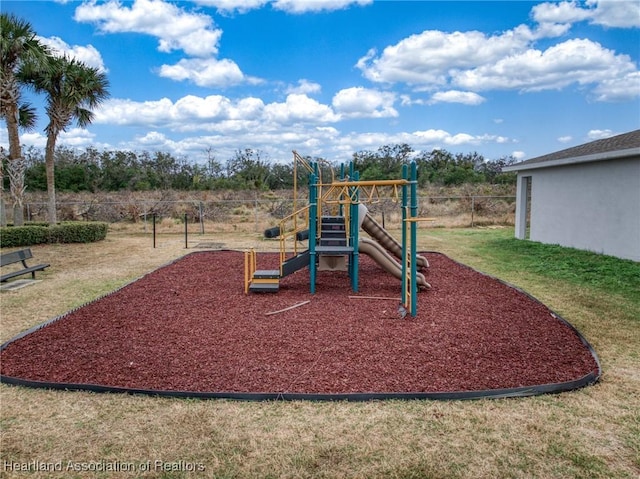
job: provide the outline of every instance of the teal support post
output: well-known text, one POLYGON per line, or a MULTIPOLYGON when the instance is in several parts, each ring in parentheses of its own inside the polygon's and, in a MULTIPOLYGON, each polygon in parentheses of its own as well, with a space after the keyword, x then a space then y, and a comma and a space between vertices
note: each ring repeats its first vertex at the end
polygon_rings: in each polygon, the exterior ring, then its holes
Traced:
MULTIPOLYGON (((410 231, 411 239, 410 243, 411 247, 410 255, 411 259, 410 285, 412 298, 414 298, 411 305, 411 316, 415 317, 417 313, 417 244, 417 221, 411 221, 410 226, 410 231)), ((411 162, 410 190, 410 214, 412 219, 417 218, 418 205, 417 198, 417 166, 415 162, 411 162)))
MULTIPOLYGON (((405 293, 408 289, 407 279, 408 273, 407 268, 408 266, 406 261, 408 242, 406 225, 408 205, 408 189, 407 185, 403 185, 402 188, 401 227, 402 263, 402 290, 401 303, 404 299, 405 293)), ((402 165, 402 178, 408 181, 408 168, 406 164, 402 165)))
MULTIPOLYGON (((350 233, 352 250, 350 264, 352 289, 354 292, 358 292, 359 251, 359 226, 359 214, 358 210, 359 198, 359 191, 358 187, 353 187, 351 194, 352 200, 350 204, 350 233)), ((359 172, 355 171, 353 175, 355 181, 359 181, 359 172)))
MULTIPOLYGON (((348 275, 353 284, 354 266, 354 257, 353 252, 349 254, 348 269, 348 275)), ((347 176, 349 181, 353 180, 355 175, 355 167, 353 162, 350 162, 348 168, 348 174, 347 176)), ((349 234, 349 245, 353 247, 352 234, 352 230, 350 225, 349 234)), ((349 203, 349 214, 353 213, 352 212, 351 203, 349 203)), ((342 197, 340 201, 347 201, 347 198, 342 197)), ((350 196, 353 190, 349 189, 348 193, 350 196)))
POLYGON ((316 270, 316 248, 317 226, 317 176, 312 173, 309 176, 309 235, 308 242, 310 259, 309 257, 310 291, 311 294, 315 294, 316 270))

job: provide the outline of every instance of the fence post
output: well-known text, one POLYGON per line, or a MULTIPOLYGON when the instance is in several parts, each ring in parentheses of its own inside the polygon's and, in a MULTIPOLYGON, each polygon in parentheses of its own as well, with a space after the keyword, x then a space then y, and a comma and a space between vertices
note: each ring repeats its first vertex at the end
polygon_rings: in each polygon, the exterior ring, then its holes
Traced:
POLYGON ((185 244, 185 249, 188 249, 188 214, 186 213, 184 213, 184 224, 185 244))
POLYGON ((153 213, 152 217, 153 233, 153 247, 155 250, 156 246, 156 213, 153 213))
POLYGON ((255 194, 254 205, 255 226, 255 231, 258 232, 258 194, 256 190, 255 194))
POLYGON ((475 196, 472 196, 471 199, 471 226, 473 229, 474 225, 474 220, 475 202, 475 196))
POLYGON ((199 203, 199 208, 200 228, 200 234, 203 235, 205 234, 204 227, 203 208, 203 203, 201 200, 199 203))

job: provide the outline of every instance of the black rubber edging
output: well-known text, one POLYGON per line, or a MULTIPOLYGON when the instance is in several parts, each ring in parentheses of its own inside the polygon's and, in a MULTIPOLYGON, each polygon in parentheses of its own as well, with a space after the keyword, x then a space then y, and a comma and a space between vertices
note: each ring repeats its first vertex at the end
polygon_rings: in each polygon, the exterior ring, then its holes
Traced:
MULTIPOLYGON (((337 401, 360 402, 376 400, 463 400, 513 398, 565 392, 585 387, 598 382, 602 374, 601 364, 597 354, 592 346, 576 328, 554 311, 550 310, 552 316, 570 328, 589 351, 597 365, 597 373, 593 372, 575 380, 557 383, 510 388, 470 391, 436 392, 394 392, 330 393, 247 392, 206 392, 171 390, 158 390, 109 386, 94 384, 45 382, 0 375, 0 383, 10 385, 54 390, 83 391, 98 393, 113 393, 175 398, 216 399, 226 399, 246 401, 293 401, 297 400, 314 401, 337 401)), ((11 343, 64 318, 75 310, 104 298, 145 277, 146 273, 115 290, 46 322, 29 329, 0 345, 0 351, 4 350, 11 343)), ((500 279, 477 270, 447 257, 459 265, 497 281, 524 294, 532 300, 550 309, 536 298, 520 288, 500 279)), ((192 252, 158 267, 158 269, 168 266, 192 254, 211 253, 209 252, 192 252)), ((429 251, 425 253, 444 255, 442 253, 429 251)), ((218 251, 235 251, 233 250, 214 250, 218 251)))

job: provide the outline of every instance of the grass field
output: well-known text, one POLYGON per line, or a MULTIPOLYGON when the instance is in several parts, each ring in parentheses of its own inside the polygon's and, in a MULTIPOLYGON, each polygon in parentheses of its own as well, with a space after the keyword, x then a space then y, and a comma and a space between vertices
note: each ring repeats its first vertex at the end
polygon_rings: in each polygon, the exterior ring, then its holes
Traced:
MULTIPOLYGON (((29 477, 278 478, 640 478, 640 264, 556 247, 550 247, 512 240, 512 228, 481 229, 420 229, 419 240, 421 250, 434 250, 523 288, 575 325, 598 351, 604 373, 600 383, 574 392, 527 398, 460 402, 402 401, 348 403, 199 401, 122 395, 36 390, 0 385, 2 441, 0 447, 0 478, 29 477)), ((98 244, 33 246, 35 260, 52 263, 36 285, 1 294, 0 341, 5 341, 26 329, 99 297, 204 243, 238 249, 274 250, 278 243, 264 240, 257 234, 220 234, 203 237, 192 235, 187 251, 180 235, 161 235, 154 250, 150 235, 118 229, 98 244)))

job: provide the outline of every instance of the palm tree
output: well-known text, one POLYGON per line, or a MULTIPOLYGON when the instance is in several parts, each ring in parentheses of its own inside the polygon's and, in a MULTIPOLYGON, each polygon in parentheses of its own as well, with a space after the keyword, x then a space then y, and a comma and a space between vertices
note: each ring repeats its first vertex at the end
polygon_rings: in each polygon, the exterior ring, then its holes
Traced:
MULTIPOLYGON (((27 103, 21 103, 21 88, 24 84, 22 73, 26 64, 45 66, 49 53, 48 48, 38 41, 35 33, 29 23, 14 16, 2 13, 0 17, 0 118, 4 119, 7 125, 9 144, 8 165, 13 201, 14 225, 23 225, 24 165, 21 149, 19 134, 19 127, 28 128, 35 125, 35 110, 27 103)), ((2 180, 4 172, 0 166, 0 211, 4 212, 3 184, 2 180)), ((0 224, 6 224, 6 218, 0 214, 0 224)))
POLYGON ((109 96, 108 87, 108 81, 104 73, 75 59, 64 56, 51 58, 49 67, 46 71, 34 72, 33 77, 33 84, 37 92, 46 93, 46 111, 50 121, 46 127, 47 139, 45 150, 45 157, 48 197, 48 219, 50 224, 55 224, 57 220, 56 213, 54 162, 55 145, 59 134, 67 128, 74 120, 79 127, 85 127, 91 123, 94 117, 93 109, 97 107, 109 96))

